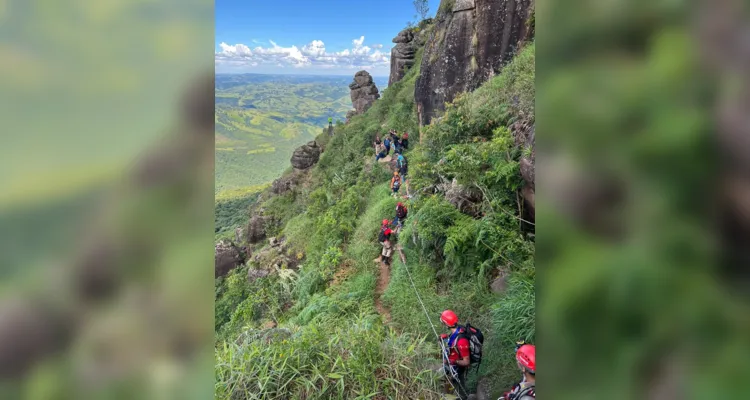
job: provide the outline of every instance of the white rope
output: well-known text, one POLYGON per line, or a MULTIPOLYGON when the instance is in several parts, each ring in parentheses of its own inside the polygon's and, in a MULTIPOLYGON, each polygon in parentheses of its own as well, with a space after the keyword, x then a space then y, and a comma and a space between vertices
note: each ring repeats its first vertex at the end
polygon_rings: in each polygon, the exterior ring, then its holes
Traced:
MULTIPOLYGON (((413 280, 408 267, 402 258, 402 264, 407 272, 411 284, 414 290, 418 300, 438 341, 440 343, 444 362, 448 360, 448 353, 446 348, 432 321, 413 280)), ((460 386, 464 393, 468 393, 462 385, 458 378, 458 374, 455 368, 454 368, 448 363, 449 368, 451 372, 451 376, 449 377, 445 367, 442 368, 443 372, 459 398, 462 398, 458 390, 453 384, 454 380, 460 386)), ((398 247, 397 250, 401 256, 403 255, 402 250, 398 247)))

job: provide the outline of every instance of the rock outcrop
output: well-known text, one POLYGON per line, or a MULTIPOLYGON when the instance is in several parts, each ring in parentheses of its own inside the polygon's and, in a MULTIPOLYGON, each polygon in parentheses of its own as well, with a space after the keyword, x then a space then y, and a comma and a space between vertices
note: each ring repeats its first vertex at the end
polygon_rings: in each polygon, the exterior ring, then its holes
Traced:
POLYGON ((254 215, 249 221, 246 234, 248 243, 253 244, 258 243, 266 237, 266 218, 259 215, 254 215))
POLYGON ((294 190, 300 183, 305 174, 299 171, 295 170, 294 172, 288 175, 279 178, 273 181, 271 189, 274 194, 281 195, 294 190))
POLYGON ((310 168, 320 160, 321 149, 315 141, 311 141, 306 144, 297 148, 294 152, 290 160, 293 167, 298 170, 304 170, 310 168))
POLYGON ((397 44, 391 49, 391 63, 389 79, 389 87, 403 78, 407 70, 413 66, 415 62, 415 55, 417 50, 417 46, 414 42, 415 36, 412 30, 407 28, 400 32, 392 41, 397 44))
POLYGON ((226 275, 232 270, 238 267, 244 263, 244 251, 231 242, 223 240, 215 245, 215 278, 226 275))
MULTIPOLYGON (((353 82, 349 85, 351 92, 351 98, 354 109, 354 115, 360 115, 367 111, 380 96, 377 88, 373 81, 372 76, 366 71, 362 70, 355 74, 353 82)), ((349 118, 349 114, 347 114, 347 118, 349 118)))
POLYGON ((419 114, 420 124, 427 125, 438 111, 442 111, 445 103, 453 100, 457 94, 468 91, 472 91, 494 74, 498 73, 503 65, 510 60, 521 43, 529 39, 533 34, 533 0, 443 0, 431 35, 426 44, 421 64, 420 75, 416 81, 415 98, 419 114))

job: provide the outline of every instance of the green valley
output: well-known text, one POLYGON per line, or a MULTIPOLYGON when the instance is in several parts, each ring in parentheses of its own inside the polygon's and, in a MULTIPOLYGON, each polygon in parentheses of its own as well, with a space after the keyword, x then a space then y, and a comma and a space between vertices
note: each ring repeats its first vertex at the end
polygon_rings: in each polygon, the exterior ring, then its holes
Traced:
MULTIPOLYGON (((289 165, 289 159, 295 148, 315 138, 327 124, 328 118, 343 121, 345 114, 351 107, 348 85, 352 77, 345 77, 242 74, 238 75, 217 75, 215 90, 215 116, 216 176, 215 193, 269 183, 280 175, 289 165)), ((386 78, 379 78, 376 83, 381 90, 385 88, 386 78)))

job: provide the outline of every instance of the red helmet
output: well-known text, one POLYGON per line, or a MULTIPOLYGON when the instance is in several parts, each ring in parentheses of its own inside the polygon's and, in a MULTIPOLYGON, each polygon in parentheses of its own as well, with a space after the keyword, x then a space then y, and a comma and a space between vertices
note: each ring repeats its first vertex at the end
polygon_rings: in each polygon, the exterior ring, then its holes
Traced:
POLYGON ((458 318, 456 314, 452 311, 450 310, 444 310, 441 315, 440 320, 449 327, 451 327, 455 326, 458 322, 458 318))
POLYGON ((387 225, 389 224, 389 220, 387 219, 385 219, 382 221, 382 225, 387 225))
POLYGON ((535 373, 535 346, 533 345, 525 344, 519 348, 516 352, 516 358, 519 363, 525 368, 529 370, 533 373, 535 373))

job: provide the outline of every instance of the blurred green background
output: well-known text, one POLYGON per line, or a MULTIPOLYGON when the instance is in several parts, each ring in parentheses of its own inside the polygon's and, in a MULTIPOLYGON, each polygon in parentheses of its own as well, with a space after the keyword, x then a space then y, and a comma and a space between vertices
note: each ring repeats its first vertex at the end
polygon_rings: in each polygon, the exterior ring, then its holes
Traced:
POLYGON ((2 135, 0 162, 0 340, 0 398, 56 399, 83 398, 206 398, 213 393, 212 361, 212 280, 210 271, 213 216, 213 1, 111 0, 56 2, 36 0, 0 1, 0 120, 2 135))
POLYGON ((748 398, 750 389, 750 344, 747 261, 749 197, 732 195, 748 191, 748 128, 748 47, 739 38, 748 33, 747 2, 617 1, 547 2, 538 6, 537 43, 538 196, 537 221, 537 336, 540 358, 538 393, 552 399, 695 399, 748 398), (731 247, 729 239, 745 244, 731 247))

